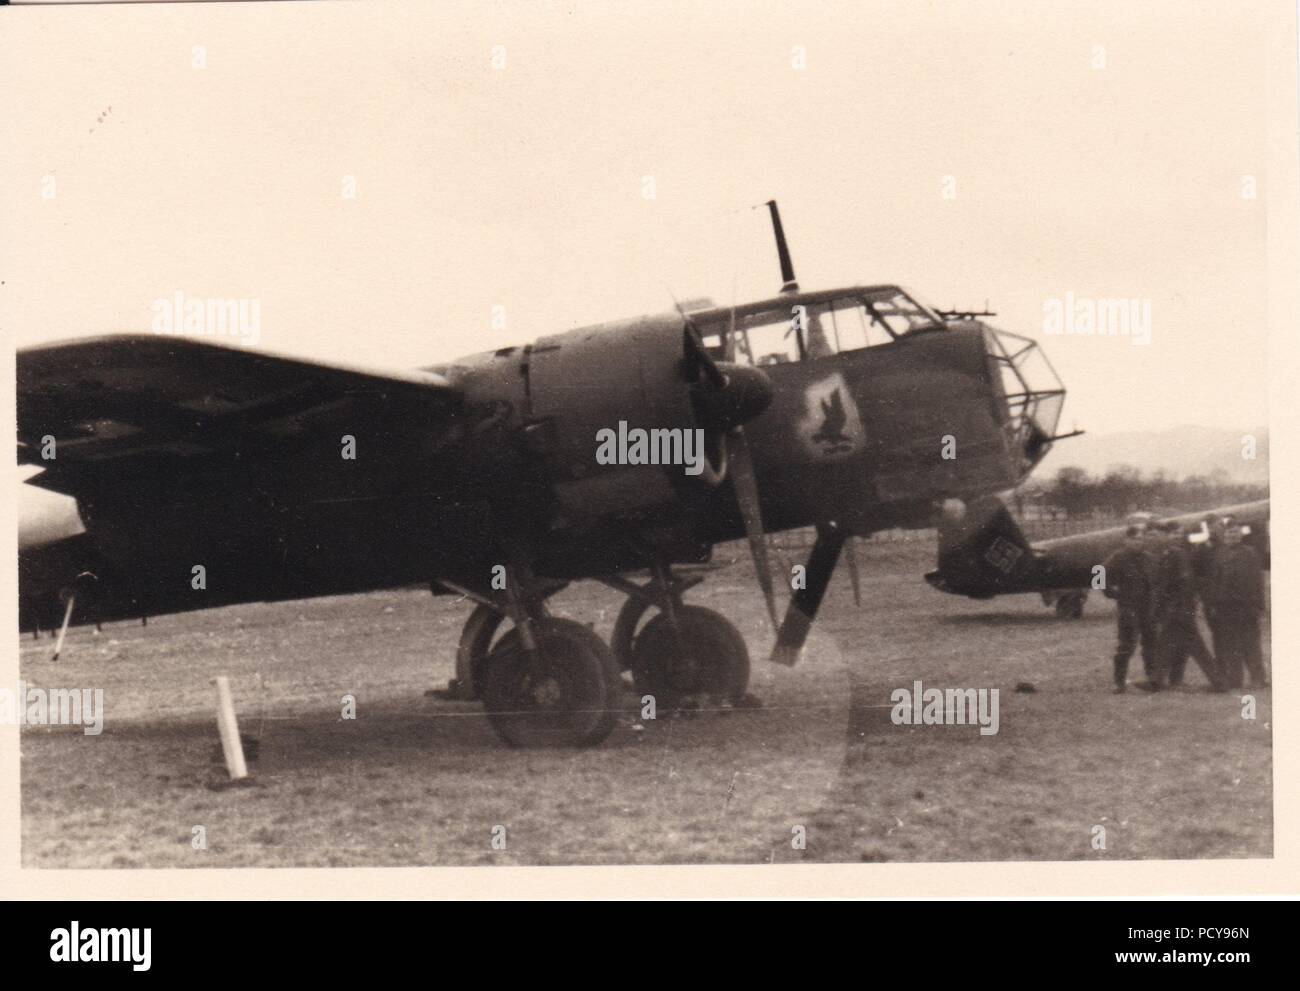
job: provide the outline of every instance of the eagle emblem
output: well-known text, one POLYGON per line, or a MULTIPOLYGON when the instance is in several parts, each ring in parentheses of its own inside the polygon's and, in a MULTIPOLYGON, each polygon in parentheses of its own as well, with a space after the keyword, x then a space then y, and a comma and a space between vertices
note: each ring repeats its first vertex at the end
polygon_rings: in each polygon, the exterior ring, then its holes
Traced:
POLYGON ((822 447, 824 453, 829 454, 850 450, 852 446, 851 439, 843 432, 848 417, 844 409, 841 390, 837 389, 829 399, 820 399, 820 406, 824 417, 821 427, 813 434, 811 439, 822 447))
POLYGON ((805 392, 806 415, 801 423, 800 433, 811 450, 824 457, 837 457, 847 455, 862 444, 863 430, 859 414, 841 374, 837 373, 808 387, 805 392))

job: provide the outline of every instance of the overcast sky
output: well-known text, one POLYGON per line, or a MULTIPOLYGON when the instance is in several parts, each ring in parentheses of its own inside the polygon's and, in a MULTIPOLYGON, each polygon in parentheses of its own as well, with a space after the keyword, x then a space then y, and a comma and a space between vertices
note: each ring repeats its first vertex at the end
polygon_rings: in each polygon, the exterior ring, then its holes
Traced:
POLYGON ((763 200, 778 197, 803 288, 898 281, 935 306, 993 307, 996 325, 1041 339, 1070 391, 1062 426, 1108 432, 1195 423, 1247 429, 1266 424, 1264 18, 1246 5, 1125 3, 1057 4, 774 6, 471 7, 361 3, 142 6, 6 12, 3 68, 5 145, 2 325, 18 344, 149 327, 154 299, 172 294, 259 299, 262 348, 377 365, 418 366, 588 323, 671 307, 670 294, 744 300, 774 294, 780 282, 763 200), (1150 300, 1151 344, 1135 347, 1127 337, 1045 336, 1044 303, 1064 296, 1150 300), (1258 199, 1242 198, 1244 176, 1256 177, 1258 199), (505 329, 492 327, 494 306, 505 307, 505 329), (355 177, 356 199, 342 195, 347 176, 355 177))

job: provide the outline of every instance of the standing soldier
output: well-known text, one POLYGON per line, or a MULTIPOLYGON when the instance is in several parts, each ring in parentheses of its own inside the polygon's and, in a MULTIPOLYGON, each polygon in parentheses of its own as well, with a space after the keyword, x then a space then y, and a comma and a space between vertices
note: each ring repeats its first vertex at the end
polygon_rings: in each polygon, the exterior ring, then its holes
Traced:
POLYGON ((1211 598, 1215 560, 1223 542, 1223 532, 1227 518, 1210 513, 1203 518, 1202 525, 1205 536, 1203 540, 1195 546, 1192 556, 1192 562, 1198 593, 1205 618, 1210 630, 1212 647, 1216 659, 1220 659, 1219 674, 1223 675, 1220 638, 1211 598))
POLYGON ((1190 545, 1178 524, 1171 521, 1159 526, 1165 540, 1158 557, 1154 598, 1154 611, 1159 630, 1158 668, 1170 688, 1183 685, 1186 661, 1189 654, 1194 658, 1214 691, 1225 691, 1215 658, 1207 648, 1197 627, 1196 610, 1198 588, 1190 545))
POLYGON ((1156 630, 1152 609, 1153 560, 1151 554, 1144 546, 1145 527, 1135 523, 1127 528, 1125 545, 1111 554, 1104 563, 1104 595, 1117 601, 1118 638, 1113 660, 1114 691, 1121 694, 1126 690, 1128 665, 1136 646, 1140 643, 1146 681, 1138 686, 1153 691, 1160 688, 1156 651, 1156 630))
POLYGON ((1270 682, 1262 658, 1259 621, 1265 606, 1262 562, 1254 548, 1242 543, 1243 528, 1234 521, 1228 520, 1223 532, 1223 542, 1214 555, 1208 602, 1217 634, 1218 655, 1226 687, 1236 689, 1243 686, 1243 666, 1249 671, 1252 688, 1268 687, 1270 682))

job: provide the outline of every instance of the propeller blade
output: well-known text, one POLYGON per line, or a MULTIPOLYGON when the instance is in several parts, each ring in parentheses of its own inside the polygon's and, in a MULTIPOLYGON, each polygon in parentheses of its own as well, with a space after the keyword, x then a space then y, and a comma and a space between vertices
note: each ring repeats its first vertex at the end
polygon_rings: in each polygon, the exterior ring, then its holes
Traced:
POLYGON ((773 628, 777 628, 777 609, 767 541, 762 521, 758 489, 747 438, 742 427, 737 427, 728 434, 729 457, 733 484, 743 521, 758 582, 762 591, 773 628))
POLYGON ((850 536, 847 540, 845 548, 846 554, 846 563, 848 567, 853 594, 856 607, 861 608, 861 590, 860 575, 855 552, 856 537, 850 536))
POLYGON ((816 540, 807 561, 804 587, 795 590, 780 628, 771 658, 773 662, 791 666, 797 662, 839 558, 847 533, 832 523, 818 525, 816 540))
POLYGON ((686 373, 689 382, 698 381, 702 372, 708 383, 717 388, 724 388, 727 383, 727 377, 712 356, 704 346, 697 327, 686 317, 683 332, 683 350, 686 361, 686 373))

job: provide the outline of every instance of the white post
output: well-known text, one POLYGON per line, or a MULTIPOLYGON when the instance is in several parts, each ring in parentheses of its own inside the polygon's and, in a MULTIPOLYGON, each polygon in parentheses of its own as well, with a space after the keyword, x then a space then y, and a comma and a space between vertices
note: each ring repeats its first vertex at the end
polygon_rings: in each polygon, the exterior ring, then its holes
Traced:
POLYGON ((237 724, 228 678, 224 676, 218 676, 214 679, 217 697, 217 720, 225 761, 232 780, 239 780, 247 777, 248 773, 237 724))
POLYGON ((56 643, 54 652, 52 657, 52 661, 58 661, 69 625, 71 616, 75 605, 75 594, 71 594, 68 599, 62 624, 56 643))

